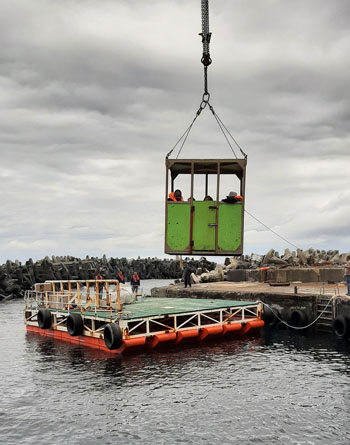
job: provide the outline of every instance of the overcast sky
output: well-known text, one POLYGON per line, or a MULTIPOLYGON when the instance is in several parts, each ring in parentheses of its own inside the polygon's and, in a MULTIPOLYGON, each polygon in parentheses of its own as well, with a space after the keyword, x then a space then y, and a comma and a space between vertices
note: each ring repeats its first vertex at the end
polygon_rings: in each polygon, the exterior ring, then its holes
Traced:
MULTIPOLYGON (((0 98, 0 187, 0 261, 41 257, 51 255, 134 257, 162 256, 164 241, 164 158, 194 117, 203 93, 203 69, 201 63, 201 17, 199 0, 2 0, 0 7, 0 98)), ((213 107, 248 155, 246 205, 248 211, 297 246, 350 251, 350 87, 350 0, 210 0, 211 53, 213 62, 209 69, 209 87, 213 107)), ((184 157, 228 157, 232 154, 209 111, 205 110, 197 121, 183 150, 184 157)), ((264 253, 272 247, 280 251, 291 247, 246 214, 245 227, 245 253, 264 253)))

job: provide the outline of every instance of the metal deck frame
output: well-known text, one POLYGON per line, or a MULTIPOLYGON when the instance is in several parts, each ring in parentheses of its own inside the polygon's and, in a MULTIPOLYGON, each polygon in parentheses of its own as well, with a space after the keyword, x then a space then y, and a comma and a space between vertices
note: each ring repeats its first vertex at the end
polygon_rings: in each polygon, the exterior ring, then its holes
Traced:
MULTIPOLYGON (((77 313, 82 316, 84 325, 83 335, 98 338, 103 338, 103 330, 108 323, 118 323, 122 331, 124 340, 142 337, 146 338, 161 334, 177 333, 192 330, 200 330, 217 326, 239 325, 243 326, 250 321, 261 319, 262 307, 261 303, 233 302, 227 301, 227 305, 219 307, 208 308, 208 301, 203 300, 203 309, 175 312, 164 313, 133 317, 132 312, 128 311, 128 304, 123 310, 120 300, 119 280, 91 280, 81 281, 49 281, 37 284, 34 291, 27 291, 25 295, 25 323, 29 326, 38 326, 37 315, 40 309, 49 309, 52 316, 52 330, 67 332, 66 321, 71 313, 77 313), (81 292, 81 286, 85 283, 89 283, 90 289, 95 289, 94 295, 88 294, 84 296, 81 292), (99 289, 102 283, 106 290, 106 306, 102 306, 99 289), (112 302, 112 292, 108 291, 111 283, 116 285, 116 303, 112 302), (59 284, 59 292, 55 289, 59 284)), ((184 299, 178 299, 180 303, 184 299)))
POLYGON ((157 316, 127 320, 123 319, 120 320, 120 326, 126 330, 128 336, 136 337, 143 336, 152 336, 158 334, 196 329, 200 329, 214 326, 221 326, 225 324, 244 324, 249 321, 258 319, 261 311, 260 303, 255 303, 248 306, 232 307, 228 304, 227 308, 219 308, 202 310, 157 316), (145 333, 133 334, 134 330, 139 329, 143 325, 145 325, 145 333), (172 320, 172 323, 163 324, 162 320, 172 320), (159 326, 165 329, 158 329, 159 326))

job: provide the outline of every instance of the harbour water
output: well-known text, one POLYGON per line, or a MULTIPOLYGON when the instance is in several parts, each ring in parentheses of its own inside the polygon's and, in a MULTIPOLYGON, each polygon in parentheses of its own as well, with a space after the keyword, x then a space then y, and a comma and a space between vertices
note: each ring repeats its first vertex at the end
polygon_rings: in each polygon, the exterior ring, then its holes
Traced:
MULTIPOLYGON (((13 444, 23 443, 32 444, 113 444, 215 444, 348 444, 350 440, 350 396, 350 343, 338 342, 328 335, 315 338, 288 331, 266 332, 262 335, 233 341, 214 341, 180 349, 160 350, 119 357, 110 357, 101 352, 43 337, 27 334, 23 322, 23 300, 0 304, 0 443, 13 444)), ((170 281, 150 280, 143 283, 144 292, 156 285, 166 284, 170 281)))

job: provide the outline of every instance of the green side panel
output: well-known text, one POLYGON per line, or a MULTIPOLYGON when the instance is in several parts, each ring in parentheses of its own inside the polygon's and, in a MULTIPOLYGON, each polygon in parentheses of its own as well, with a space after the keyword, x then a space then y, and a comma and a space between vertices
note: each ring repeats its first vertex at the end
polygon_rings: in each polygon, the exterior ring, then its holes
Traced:
POLYGON ((189 249, 190 239, 190 223, 191 207, 189 203, 168 203, 167 231, 167 239, 166 241, 169 248, 175 251, 183 251, 189 249))
POLYGON ((215 250, 215 240, 216 226, 210 226, 207 224, 215 224, 216 220, 216 209, 209 209, 210 206, 215 206, 215 202, 211 201, 194 201, 194 208, 195 208, 193 220, 193 250, 206 251, 215 250))
POLYGON ((242 229, 242 204, 233 204, 219 203, 218 236, 218 249, 225 251, 234 251, 239 248, 241 243, 242 229))

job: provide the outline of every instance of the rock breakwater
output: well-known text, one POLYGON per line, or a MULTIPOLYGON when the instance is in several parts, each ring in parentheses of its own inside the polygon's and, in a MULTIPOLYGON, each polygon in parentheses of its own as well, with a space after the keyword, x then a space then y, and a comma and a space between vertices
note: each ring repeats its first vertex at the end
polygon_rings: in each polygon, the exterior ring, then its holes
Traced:
MULTIPOLYGON (((103 277, 107 279, 115 279, 118 271, 122 271, 127 281, 129 281, 134 270, 137 271, 141 279, 176 279, 181 278, 182 272, 179 262, 171 259, 145 258, 130 259, 122 258, 102 258, 88 257, 81 259, 70 256, 64 256, 62 257, 54 256, 51 258, 48 257, 34 262, 31 258, 23 264, 17 260, 14 262, 9 260, 4 264, 0 266, 0 301, 15 298, 23 297, 24 291, 33 287, 34 283, 39 283, 48 280, 82 280, 95 279, 97 272, 100 271, 103 277)), ((192 269, 212 270, 216 268, 216 263, 209 261, 205 258, 197 260, 186 258, 183 262, 184 265, 189 265, 192 269)))
POLYGON ((239 258, 226 258, 225 263, 225 269, 255 269, 266 266, 272 269, 277 269, 289 267, 308 267, 331 266, 340 266, 345 264, 347 255, 350 255, 350 253, 339 253, 339 250, 329 250, 327 251, 310 248, 306 250, 299 249, 292 251, 285 249, 284 253, 280 255, 278 251, 271 249, 264 255, 253 254, 249 255, 245 255, 239 258))

